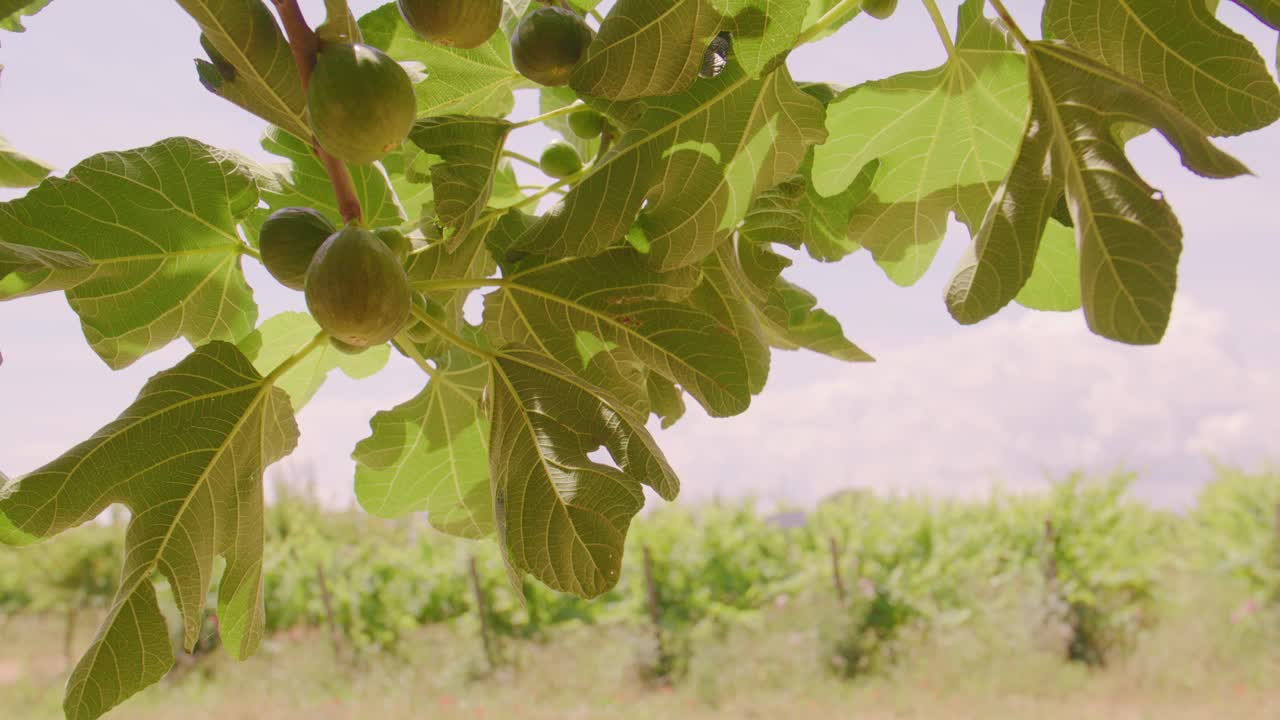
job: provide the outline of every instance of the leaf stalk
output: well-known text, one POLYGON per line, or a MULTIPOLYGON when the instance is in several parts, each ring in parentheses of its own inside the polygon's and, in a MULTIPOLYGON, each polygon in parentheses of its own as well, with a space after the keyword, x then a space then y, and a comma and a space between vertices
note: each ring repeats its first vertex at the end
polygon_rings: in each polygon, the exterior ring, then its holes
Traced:
POLYGON ((311 353, 327 341, 329 336, 323 331, 319 331, 308 344, 288 358, 268 374, 264 380, 264 385, 273 385, 285 374, 303 360, 311 353))
POLYGON ((851 10, 862 7, 863 0, 841 0, 816 21, 812 26, 803 30, 797 38, 796 47, 811 42, 846 13, 851 10))
POLYGON ((956 48, 950 32, 938 7, 935 0, 922 0, 938 35, 942 42, 949 58, 954 58, 956 54, 956 48))
POLYGON ((1025 49, 1028 47, 1031 41, 1023 32, 1001 0, 988 0, 989 3, 1020 45, 1025 49))

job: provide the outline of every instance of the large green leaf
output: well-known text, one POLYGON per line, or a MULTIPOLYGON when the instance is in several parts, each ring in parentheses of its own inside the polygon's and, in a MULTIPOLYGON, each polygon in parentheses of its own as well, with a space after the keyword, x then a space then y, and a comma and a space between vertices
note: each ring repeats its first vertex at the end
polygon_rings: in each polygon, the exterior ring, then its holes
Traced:
POLYGON ((355 490, 362 507, 378 517, 392 517, 413 512, 425 512, 432 525, 443 532, 467 538, 479 538, 494 531, 493 507, 489 476, 489 425, 480 405, 490 371, 487 364, 478 357, 457 350, 433 370, 427 385, 417 396, 391 410, 377 413, 371 421, 371 435, 356 446, 353 456, 357 464, 355 490))
POLYGON ((311 137, 306 115, 305 94, 290 48, 273 15, 262 0, 176 0, 196 20, 206 41, 215 50, 212 64, 198 59, 197 66, 201 80, 209 90, 279 127, 299 136, 311 137))
POLYGON ((686 91, 697 78, 707 46, 719 26, 717 14, 706 0, 619 0, 606 17, 595 38, 574 71, 569 85, 580 94, 616 100, 623 100, 674 94, 686 91))
MULTIPOLYGON (((828 262, 839 260, 862 247, 851 236, 850 226, 856 209, 866 204, 871 182, 879 163, 874 162, 845 190, 831 197, 823 197, 816 192, 810 179, 813 153, 813 149, 797 174, 760 195, 750 209, 740 229, 740 235, 758 243, 780 243, 796 249, 804 247, 812 258, 828 262)), ((881 236, 872 234, 869 240, 873 242, 881 236)))
POLYGON ((1252 43, 1215 19, 1203 0, 1048 0, 1043 17, 1045 35, 1065 41, 1173 101, 1189 117, 1212 135, 1234 135, 1268 126, 1280 117, 1280 93, 1257 49, 1252 43))
POLYGON ((691 291, 698 276, 695 268, 661 274, 645 268, 643 257, 628 247, 590 258, 561 260, 510 275, 499 289, 486 297, 485 325, 496 346, 515 341, 536 347, 581 377, 612 392, 621 412, 647 412, 642 365, 681 385, 713 416, 733 415, 744 411, 750 402, 750 386, 746 362, 732 329, 706 312, 679 301, 691 291), (605 351, 584 353, 584 348, 609 348, 605 351))
POLYGON ((596 597, 613 587, 619 579, 627 528, 644 503, 641 483, 652 485, 665 497, 674 497, 678 487, 676 476, 642 424, 638 424, 578 386, 541 369, 535 352, 511 347, 490 362, 490 472, 493 479, 493 502, 500 541, 507 563, 517 571, 530 573, 552 588, 586 597, 596 597), (616 466, 590 460, 589 453, 604 445, 616 466))
POLYGON ((828 105, 827 126, 831 139, 816 149, 812 175, 814 187, 820 195, 835 196, 864 181, 870 163, 879 162, 870 184, 870 198, 854 210, 850 230, 851 246, 867 246, 892 279, 901 284, 911 284, 924 274, 944 236, 947 217, 953 211, 965 219, 980 214, 995 187, 1008 171, 1026 115, 1027 97, 1025 62, 983 16, 981 0, 967 0, 960 8, 955 49, 945 64, 933 70, 907 73, 853 87, 828 105))
POLYGON ((723 28, 732 34, 732 62, 739 63, 749 75, 757 76, 772 69, 793 48, 802 28, 811 4, 810 0, 711 0, 712 5, 723 15, 723 28))
POLYGON ((1021 291, 1032 271, 1046 225, 1064 191, 1080 252, 1081 298, 1090 327, 1100 335, 1123 342, 1143 344, 1158 343, 1167 328, 1176 282, 1182 232, 1176 218, 1161 194, 1142 180, 1128 161, 1113 129, 1125 122, 1154 127, 1180 152, 1184 166, 1206 177, 1229 177, 1248 172, 1244 166, 1209 143, 1204 131, 1166 99, 1066 45, 1038 41, 1027 48, 1032 91, 1032 113, 1016 161, 995 199, 969 253, 950 284, 947 297, 949 311, 962 323, 978 322, 1004 306, 1021 291))
POLYGON ((797 172, 809 146, 823 140, 821 103, 798 89, 784 67, 757 81, 732 66, 717 78, 696 83, 689 92, 676 96, 610 104, 605 109, 624 124, 625 132, 615 146, 567 195, 557 208, 539 220, 516 244, 518 250, 555 257, 591 256, 620 243, 638 218, 651 241, 650 263, 661 269, 693 265, 712 252, 745 215, 755 196, 797 172))
POLYGON ((451 330, 458 332, 464 324, 463 312, 464 304, 474 288, 452 286, 441 290, 432 289, 431 284, 438 281, 453 282, 488 278, 497 270, 497 266, 487 249, 486 242, 491 234, 501 229, 503 221, 516 213, 509 213, 503 216, 494 215, 485 218, 475 225, 451 249, 448 243, 438 242, 411 256, 407 269, 410 280, 429 299, 442 307, 445 320, 451 330))
POLYGON ((88 260, 88 267, 46 269, 0 278, 0 300, 64 289, 91 346, 111 368, 120 368, 182 336, 196 345, 213 340, 238 340, 253 330, 257 309, 239 263, 244 246, 235 227, 258 202, 260 171, 242 157, 183 138, 172 138, 142 149, 96 155, 75 166, 65 178, 50 178, 24 197, 0 206, 0 237, 4 242, 43 250, 78 253, 88 260))
MULTIPOLYGON (((287 207, 307 207, 321 212, 337 225, 343 222, 333 186, 323 165, 315 155, 309 143, 281 129, 273 127, 266 131, 261 141, 262 149, 288 162, 268 167, 271 176, 260 181, 262 198, 266 207, 255 208, 246 222, 249 240, 256 246, 261 225, 272 212, 287 207)), ((373 227, 396 226, 405 221, 405 211, 400 205, 386 173, 375 164, 348 165, 366 225, 373 227)))
POLYGON ((52 167, 20 152, 6 141, 3 137, 0 137, 0 188, 25 188, 35 186, 52 171, 52 167))
POLYGON ((173 663, 173 651, 151 579, 158 573, 168 578, 184 624, 186 646, 191 649, 198 639, 215 557, 221 554, 227 561, 218 592, 219 633, 230 654, 243 660, 257 649, 263 631, 263 509, 262 482, 264 467, 291 452, 299 437, 287 396, 271 386, 233 345, 217 342, 199 348, 173 368, 153 376, 123 415, 59 458, 25 476, 0 497, 0 542, 25 545, 90 521, 116 502, 125 505, 133 512, 126 538, 124 572, 120 587, 97 636, 71 674, 63 706, 68 720, 92 720, 163 676, 173 663))
POLYGON ((768 244, 740 235, 736 245, 727 244, 718 249, 718 261, 733 292, 751 305, 761 325, 764 337, 771 346, 787 350, 805 348, 846 362, 865 362, 874 359, 846 338, 838 319, 817 307, 817 300, 811 293, 784 279, 781 274, 792 262, 772 251, 768 244))
POLYGON ((1238 5, 1246 9, 1261 21, 1274 29, 1280 30, 1280 0, 1232 0, 1238 5))
POLYGON ((425 66, 428 78, 417 85, 419 115, 435 116, 453 114, 501 117, 510 113, 514 107, 513 90, 527 84, 511 63, 510 46, 505 35, 498 31, 486 44, 474 49, 450 48, 424 40, 405 24, 395 3, 390 3, 360 18, 359 24, 367 43, 380 49, 402 62, 418 62, 425 66))
POLYGON ((48 5, 52 0, 0 0, 0 29, 16 32, 24 32, 25 28, 21 23, 23 17, 34 15, 48 5))
POLYGON ((506 140, 514 126, 505 120, 493 118, 479 118, 456 115, 426 118, 418 121, 410 134, 410 139, 424 151, 440 156, 444 161, 430 167, 436 210, 440 224, 453 230, 451 247, 462 240, 488 204, 506 140))
MULTIPOLYGON (((325 381, 331 371, 338 368, 354 380, 373 376, 387 364, 391 348, 387 345, 370 348, 359 354, 353 355, 340 352, 328 343, 307 353, 306 357, 276 379, 275 386, 287 392, 295 411, 301 410, 325 381)), ((238 343, 240 350, 251 360, 258 371, 267 374, 296 353, 306 348, 321 330, 309 314, 300 312, 285 312, 267 319, 259 328, 238 343)))

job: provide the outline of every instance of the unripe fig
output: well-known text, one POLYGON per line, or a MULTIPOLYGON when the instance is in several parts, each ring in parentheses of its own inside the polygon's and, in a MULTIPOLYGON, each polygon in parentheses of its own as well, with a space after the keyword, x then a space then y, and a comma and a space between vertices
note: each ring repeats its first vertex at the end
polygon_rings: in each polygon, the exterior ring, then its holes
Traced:
POLYGON ((555 142, 545 148, 540 158, 540 168, 543 173, 554 178, 561 179, 579 172, 583 166, 582 161, 575 148, 565 142, 555 142))
POLYGON ((573 71, 596 34, 579 15, 570 10, 558 7, 541 7, 526 15, 516 28, 511 38, 512 58, 516 70, 529 79, 544 86, 559 86, 567 84, 573 71))
POLYGON ((259 236, 259 250, 262 261, 269 273, 284 286, 296 290, 303 290, 307 270, 316 252, 335 230, 334 225, 322 214, 310 208, 293 207, 279 210, 270 215, 263 224, 259 236))
POLYGON ((570 115, 568 123, 573 133, 580 138, 587 139, 596 138, 602 134, 606 122, 603 115, 594 111, 584 110, 570 115))
POLYGON ((399 9, 406 23, 424 39, 442 45, 466 49, 475 48, 485 43, 498 29, 502 16, 503 0, 398 0, 399 9))
MULTIPOLYGON (((426 343, 436 338, 436 333, 428 324, 414 317, 404 331, 411 341, 417 343, 426 343)), ((412 300, 413 305, 432 317, 443 322, 445 321, 443 309, 440 304, 426 297, 419 293, 415 293, 412 300)))
POLYGON ((402 263, 406 260, 412 249, 412 242, 407 238, 397 229, 393 227, 384 227, 374 230, 374 234, 391 250, 402 263))
POLYGON ((322 147, 337 158, 350 163, 369 163, 382 158, 405 140, 416 118, 416 100, 409 76, 401 66, 377 48, 359 43, 323 43, 319 52, 308 92, 308 113, 311 127, 322 147))
POLYGON ((862 10, 873 17, 880 19, 886 19, 894 13, 898 4, 898 0, 864 0, 862 4, 862 10))
POLYGON ((330 345, 340 352, 350 355, 356 355, 364 352, 370 348, 362 347, 349 344, 334 337, 330 337, 330 345))
POLYGON ((306 274, 305 295, 308 308, 321 328, 338 340, 355 347, 369 347, 385 343, 397 334, 408 320, 412 294, 404 267, 387 245, 370 231, 350 224, 330 236, 318 250, 306 274))

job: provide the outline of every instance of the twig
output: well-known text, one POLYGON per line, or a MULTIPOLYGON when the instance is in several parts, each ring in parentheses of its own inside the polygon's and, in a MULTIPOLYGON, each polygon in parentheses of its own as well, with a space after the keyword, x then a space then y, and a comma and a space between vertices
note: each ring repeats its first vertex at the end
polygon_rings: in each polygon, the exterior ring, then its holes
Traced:
MULTIPOLYGON (((319 48, 318 38, 308 24, 296 0, 272 0, 286 32, 304 91, 309 87, 319 48)), ((345 163, 326 152, 313 137, 311 147, 325 168, 335 192, 339 210, 344 220, 348 222, 361 222, 362 210, 350 172, 345 163)))

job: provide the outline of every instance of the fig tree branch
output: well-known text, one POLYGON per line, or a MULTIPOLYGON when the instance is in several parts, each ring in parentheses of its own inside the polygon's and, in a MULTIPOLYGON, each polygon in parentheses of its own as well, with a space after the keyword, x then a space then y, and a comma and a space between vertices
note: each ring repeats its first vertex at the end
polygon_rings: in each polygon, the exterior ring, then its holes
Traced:
MULTIPOLYGON (((304 90, 308 88, 316 61, 319 45, 317 37, 308 24, 296 0, 272 0, 286 32, 304 90)), ((339 211, 346 222, 359 222, 362 218, 362 210, 350 172, 344 163, 326 152, 313 137, 311 141, 313 150, 324 166, 335 192, 339 211)))

